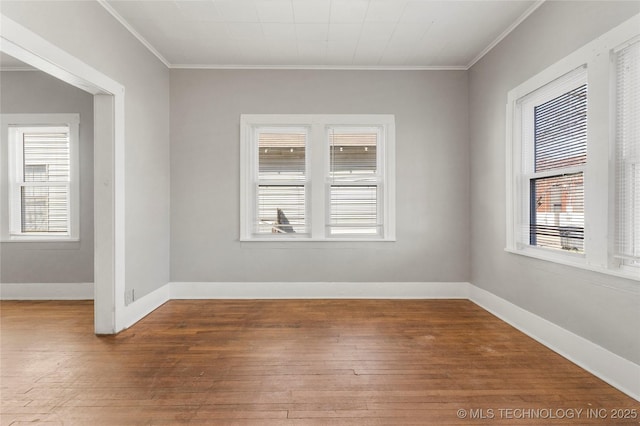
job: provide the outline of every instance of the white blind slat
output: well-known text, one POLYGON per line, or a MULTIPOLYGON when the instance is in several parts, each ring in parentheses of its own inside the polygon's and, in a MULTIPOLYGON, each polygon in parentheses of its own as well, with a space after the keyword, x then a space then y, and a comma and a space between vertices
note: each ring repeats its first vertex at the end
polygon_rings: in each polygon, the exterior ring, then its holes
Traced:
POLYGON ((378 190, 377 186, 340 186, 332 185, 330 190, 331 194, 330 219, 330 231, 331 235, 351 234, 370 235, 374 235, 378 234, 380 226, 378 222, 377 208, 378 196, 378 190))
POLYGON ((335 179, 354 177, 364 177, 376 175, 377 169, 377 132, 342 133, 339 131, 332 130, 329 135, 330 153, 330 167, 331 177, 335 179))
POLYGON ((616 255, 631 264, 640 265, 640 39, 616 53, 616 195, 616 239, 615 243, 616 255))
POLYGON ((255 230, 257 234, 267 234, 278 233, 289 234, 306 232, 306 193, 304 183, 306 179, 306 149, 307 133, 305 129, 293 128, 289 129, 258 129, 258 170, 256 192, 257 207, 256 211, 255 230))
POLYGON ((259 185, 257 190, 258 208, 258 216, 257 233, 305 233, 305 189, 304 185, 289 186, 281 185, 259 185))
POLYGON ((259 170, 258 179, 305 180, 305 175, 306 133, 302 131, 284 132, 260 131, 258 139, 259 170))
POLYGON ((70 164, 71 166, 69 131, 26 131, 22 134, 23 182, 20 193, 21 201, 21 233, 67 233, 69 229, 69 218, 70 164))
POLYGON ((348 235, 371 236, 380 235, 382 229, 378 206, 379 193, 378 146, 379 130, 375 128, 367 129, 349 129, 331 128, 329 132, 330 162, 330 209, 328 225, 328 231, 331 236, 348 235))

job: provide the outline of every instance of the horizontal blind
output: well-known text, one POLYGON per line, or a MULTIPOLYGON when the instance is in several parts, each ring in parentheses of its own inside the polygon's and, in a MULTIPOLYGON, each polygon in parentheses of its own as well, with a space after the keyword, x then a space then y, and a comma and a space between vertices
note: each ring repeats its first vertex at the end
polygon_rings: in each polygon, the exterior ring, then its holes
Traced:
POLYGON ((534 108, 535 170, 537 172, 579 165, 586 163, 587 119, 587 85, 585 84, 534 108))
POLYGON ((584 185, 583 172, 573 174, 531 179, 531 199, 532 219, 530 223, 530 245, 579 252, 584 252, 584 185))
POLYGON ((296 233, 305 232, 305 189, 304 185, 289 186, 285 185, 258 185, 257 195, 258 203, 258 213, 259 221, 257 225, 257 233, 296 233))
POLYGON ((259 171, 258 175, 259 179, 305 180, 305 172, 306 133, 301 131, 281 132, 260 131, 258 137, 259 171))
POLYGON ((341 132, 331 131, 329 136, 330 140, 330 170, 332 178, 349 178, 370 177, 376 174, 377 170, 377 132, 339 133, 341 132))
POLYGON ((587 159, 587 87, 586 83, 571 89, 547 101, 535 106, 533 110, 533 155, 534 175, 529 181, 529 245, 584 253, 584 172, 567 173, 567 169, 585 166, 587 159), (537 174, 544 172, 542 176, 537 174))
POLYGON ((616 53, 616 209, 616 255, 623 258, 628 263, 640 265, 640 39, 634 43, 616 53))
POLYGON ((306 149, 307 133, 305 129, 291 129, 259 129, 257 133, 258 145, 258 170, 256 190, 256 198, 257 202, 255 231, 259 234, 274 233, 306 233, 306 192, 305 188, 306 172, 306 149))
POLYGON ((24 182, 68 182, 70 179, 70 157, 69 134, 68 132, 49 132, 45 133, 33 132, 27 132, 23 133, 23 156, 24 182))
POLYGON ((61 127, 59 132, 40 132, 36 130, 25 131, 22 135, 22 173, 23 181, 20 192, 21 202, 21 233, 65 233, 69 232, 70 158, 69 130, 61 127))
POLYGON ((360 129, 338 128, 331 128, 329 132, 330 162, 330 185, 329 190, 330 204, 328 225, 330 236, 348 235, 369 236, 381 235, 382 229, 378 205, 380 186, 380 180, 378 174, 379 132, 377 128, 360 129))
POLYGON ((377 207, 378 199, 378 190, 377 186, 350 186, 332 185, 330 191, 331 202, 330 209, 330 231, 331 235, 351 234, 366 235, 378 235, 380 227, 378 223, 377 207))

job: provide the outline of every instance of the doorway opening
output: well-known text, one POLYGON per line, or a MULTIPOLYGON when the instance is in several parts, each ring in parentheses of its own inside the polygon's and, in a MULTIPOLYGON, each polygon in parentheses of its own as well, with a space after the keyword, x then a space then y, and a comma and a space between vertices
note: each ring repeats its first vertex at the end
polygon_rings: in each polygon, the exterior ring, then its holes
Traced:
POLYGON ((93 95, 94 117, 94 329, 96 334, 113 334, 125 328, 124 317, 125 304, 124 295, 125 284, 124 183, 124 87, 120 84, 5 16, 0 15, 0 51, 93 95))

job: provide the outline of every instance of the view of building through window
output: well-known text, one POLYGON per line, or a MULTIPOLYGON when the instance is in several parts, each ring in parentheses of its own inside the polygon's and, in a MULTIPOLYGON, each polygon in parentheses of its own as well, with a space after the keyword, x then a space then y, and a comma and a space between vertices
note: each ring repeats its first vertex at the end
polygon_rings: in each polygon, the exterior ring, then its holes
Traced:
POLYGON ((271 233, 305 233, 306 201, 305 193, 306 169, 306 149, 307 131, 303 128, 279 129, 270 129, 266 128, 258 131, 258 186, 257 191, 258 219, 257 230, 258 234, 271 233))
POLYGON ((349 234, 372 235, 378 234, 378 181, 377 155, 378 133, 378 128, 365 129, 331 128, 329 132, 330 156, 330 229, 331 235, 349 234))
POLYGON ((587 162, 587 84, 582 84, 574 89, 535 107, 533 120, 534 128, 534 170, 536 177, 530 180, 530 245, 579 252, 584 252, 584 227, 585 222, 584 197, 584 171, 580 169, 587 162))

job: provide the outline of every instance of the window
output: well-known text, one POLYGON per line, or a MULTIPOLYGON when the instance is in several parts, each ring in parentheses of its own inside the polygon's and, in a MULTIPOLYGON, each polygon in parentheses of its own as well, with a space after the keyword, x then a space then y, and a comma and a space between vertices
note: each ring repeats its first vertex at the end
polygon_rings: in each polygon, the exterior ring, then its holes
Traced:
POLYGON ((615 91, 616 107, 615 135, 616 143, 616 234, 615 255, 627 266, 640 267, 640 39, 636 39, 615 53, 616 79, 615 91))
POLYGON ((256 180, 256 191, 257 213, 255 225, 257 234, 275 233, 280 234, 308 234, 308 229, 306 225, 306 203, 307 181, 306 148, 308 136, 308 129, 303 127, 276 128, 266 127, 259 127, 254 130, 257 140, 258 162, 258 170, 256 180))
POLYGON ((636 17, 624 23, 526 81, 509 92, 507 106, 507 234, 506 251, 633 279, 640 280, 640 150, 639 146, 640 90, 640 40, 638 32, 640 18, 636 17))
POLYGON ((582 67, 537 90, 518 101, 521 112, 522 130, 522 185, 523 203, 522 232, 526 233, 522 240, 535 247, 542 247, 580 253, 584 253, 584 173, 587 160, 587 79, 586 69, 582 67))
POLYGON ((242 115, 241 120, 241 188, 241 240, 286 240, 311 241, 334 240, 393 240, 395 236, 394 223, 394 147, 395 131, 393 115, 242 115))
POLYGON ((377 149, 382 136, 380 127, 333 127, 328 127, 329 159, 329 180, 330 210, 328 232, 330 236, 352 235, 365 236, 380 236, 382 231, 382 224, 380 220, 382 203, 377 203, 381 196, 383 177, 378 162, 377 149))
POLYGON ((78 166, 77 161, 78 115, 70 114, 39 115, 18 115, 8 114, 2 116, 3 137, 6 141, 7 151, 8 190, 7 199, 8 212, 3 219, 3 241, 41 241, 78 239, 78 166))

